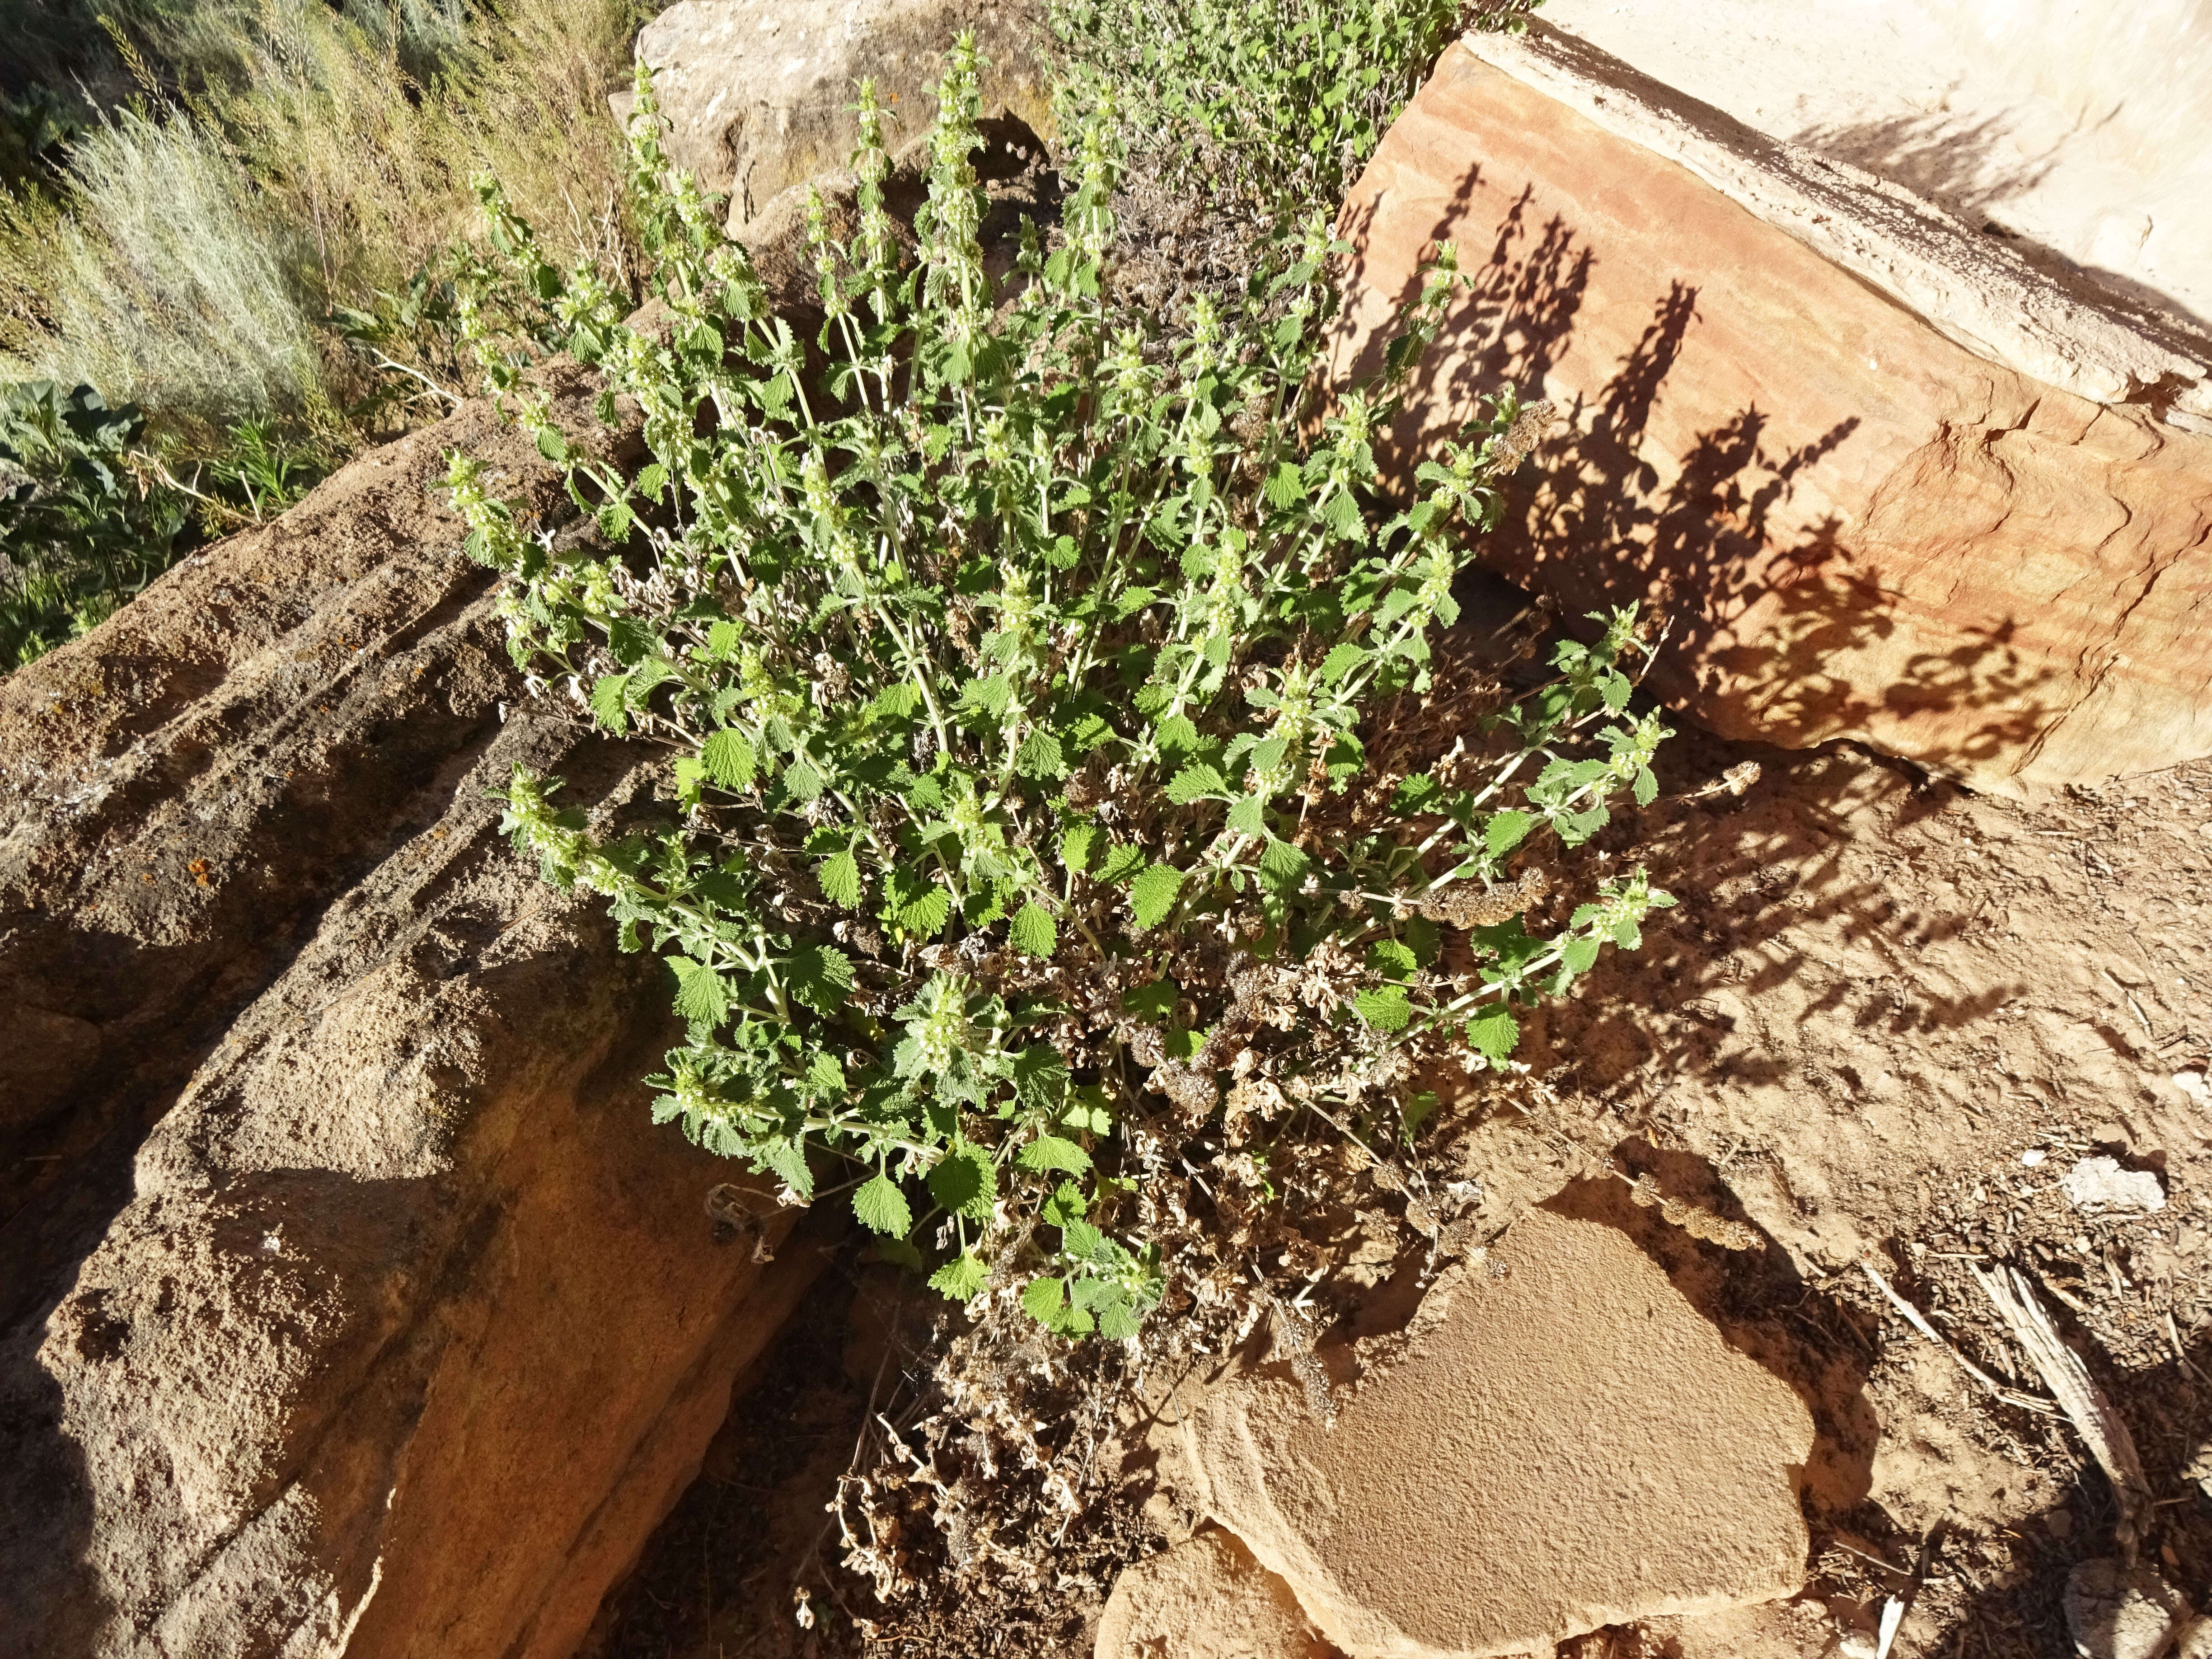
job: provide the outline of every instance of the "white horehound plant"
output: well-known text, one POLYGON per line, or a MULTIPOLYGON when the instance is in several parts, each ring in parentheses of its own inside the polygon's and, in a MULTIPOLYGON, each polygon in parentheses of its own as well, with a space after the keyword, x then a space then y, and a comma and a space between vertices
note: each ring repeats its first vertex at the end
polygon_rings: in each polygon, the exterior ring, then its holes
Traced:
MULTIPOLYGON (((624 948, 651 945, 671 964, 688 1038, 669 1054, 655 1117, 779 1180, 795 1202, 848 1185, 857 1218, 949 1297, 1009 1295, 1054 1331, 1129 1337, 1161 1294, 1164 1269, 1144 1238, 1143 1159, 1207 1122, 1311 1109, 1395 1137, 1425 1109, 1407 1083, 1408 1044, 1448 1037, 1473 1066, 1510 1055, 1516 1005, 1560 990, 1667 898, 1635 873, 1607 882, 1551 937, 1522 929, 1542 874, 1505 875, 1509 857, 1585 842, 1623 792, 1650 801, 1659 721, 1629 714, 1634 617, 1610 617, 1597 644, 1559 647, 1557 678, 1504 712, 1492 755, 1396 783, 1377 827, 1344 832, 1344 799, 1368 775, 1362 710, 1428 680, 1430 633, 1456 618, 1451 584, 1543 419, 1504 390, 1490 422, 1419 471, 1422 499, 1388 516, 1370 505, 1370 438, 1458 279, 1444 249, 1378 384, 1345 394, 1319 419, 1308 391, 1334 301, 1319 222, 1231 309, 1198 305, 1173 327, 1117 306, 1105 267, 1116 165, 1097 121, 1079 143, 1077 185, 1051 241, 1026 228, 1016 276, 995 292, 978 242, 976 55, 964 40, 949 56, 916 258, 903 264, 883 205, 883 112, 861 83, 857 231, 843 246, 811 215, 823 321, 813 362, 690 178, 668 175, 644 71, 630 130, 640 216, 659 259, 668 313, 657 333, 623 325, 603 289, 555 272, 487 182, 495 239, 617 393, 636 400, 653 459, 633 478, 581 458, 526 398, 520 415, 604 533, 599 551, 526 531, 477 463, 455 455, 448 479, 475 556, 501 571, 511 651, 537 693, 670 746, 665 828, 605 842, 556 805, 558 781, 516 770, 506 824, 554 881, 609 898, 624 948)), ((520 382, 479 319, 471 337, 495 386, 520 382)))

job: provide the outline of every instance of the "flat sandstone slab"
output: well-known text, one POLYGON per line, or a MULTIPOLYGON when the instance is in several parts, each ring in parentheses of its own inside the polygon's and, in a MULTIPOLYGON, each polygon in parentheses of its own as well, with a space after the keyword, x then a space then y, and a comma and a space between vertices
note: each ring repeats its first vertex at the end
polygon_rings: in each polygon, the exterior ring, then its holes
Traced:
POLYGON ((1810 1414, 1790 1386, 1729 1345, 1630 1238, 1609 1226, 1537 1210, 1515 1225, 1484 1261, 1441 1282, 1425 1304, 1401 1359, 1363 1378, 1331 1431, 1315 1418, 1297 1382, 1266 1377, 1232 1387, 1194 1413, 1184 1428, 1206 1510, 1291 1585, 1317 1627, 1353 1659, 1441 1659, 1521 1653, 1586 1631, 1657 1614, 1705 1613, 1789 1595, 1802 1584, 1808 1543, 1796 1489, 1814 1437, 1810 1414))

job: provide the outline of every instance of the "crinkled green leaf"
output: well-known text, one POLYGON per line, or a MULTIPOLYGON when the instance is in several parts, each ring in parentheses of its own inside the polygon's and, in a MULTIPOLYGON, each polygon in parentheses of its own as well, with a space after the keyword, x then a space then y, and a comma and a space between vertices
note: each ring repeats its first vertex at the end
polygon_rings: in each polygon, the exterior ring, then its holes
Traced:
POLYGON ((950 1148, 944 1158, 928 1170, 927 1183, 933 1198, 948 1212, 978 1222, 989 1220, 997 1191, 997 1167, 987 1152, 963 1142, 950 1148))
POLYGON ((1014 948, 1028 955, 1041 958, 1049 958, 1056 949, 1057 932, 1052 915, 1036 903, 1028 902, 1021 906, 1010 922, 1008 938, 1014 948))
POLYGON ((594 717, 604 728, 619 736, 627 730, 629 714, 627 695, 631 677, 626 675, 602 676, 595 682, 590 697, 590 706, 594 717))
POLYGON ((965 1252, 941 1266, 928 1279, 929 1285, 948 1299, 963 1303, 971 1300, 987 1287, 989 1278, 988 1267, 973 1252, 965 1252))
POLYGON ((1054 733, 1041 726, 1031 731, 1020 745, 1016 756, 1016 769, 1021 776, 1046 781, 1055 780, 1066 775, 1068 770, 1060 742, 1054 733))
POLYGON ((1226 792, 1226 782, 1219 770, 1204 763, 1193 763, 1185 765, 1169 783, 1165 792, 1170 800, 1176 805, 1187 805, 1203 797, 1219 795, 1226 792))
POLYGON ((752 1150, 758 1164, 778 1176, 800 1199, 811 1199, 813 1192, 813 1180, 804 1147, 793 1139, 780 1138, 757 1144, 752 1150))
POLYGON ((1130 909, 1138 927, 1149 928, 1158 926, 1174 908, 1184 881, 1184 872, 1163 863, 1153 863, 1137 877, 1130 888, 1130 909))
POLYGON ((876 1233, 902 1238, 911 1230, 912 1219, 909 1204, 897 1184, 880 1172, 855 1189, 852 1205, 856 1217, 862 1224, 876 1233))
POLYGON ((1070 825, 1062 834, 1060 843, 1060 858, 1065 867, 1072 872, 1079 873, 1087 871, 1104 833, 1097 824, 1085 822, 1070 825))
POLYGON ((1377 941, 1370 946, 1368 955, 1368 966, 1392 979, 1402 979, 1412 974, 1419 965, 1415 954, 1408 945, 1397 940, 1386 939, 1377 941))
POLYGON ((1018 1101, 1028 1109, 1047 1116, 1054 1112, 1065 1097, 1069 1075, 1063 1057, 1050 1044, 1039 1042, 1028 1045, 1014 1059, 1010 1073, 1018 1101))
POLYGON ((1260 866, 1261 881, 1272 890, 1281 893, 1300 884, 1311 861, 1302 850, 1288 842, 1275 840, 1270 842, 1263 853, 1260 866))
POLYGON ((858 908, 862 896, 862 883, 857 860, 853 851, 849 848, 836 854, 823 862, 819 870, 817 878, 823 895, 830 902, 847 909, 858 908))
POLYGON ((686 957, 676 955, 667 958, 679 981, 674 1007, 688 1021, 702 1024, 719 1024, 727 1015, 729 1005, 727 989, 720 975, 709 968, 686 957))
POLYGON ((757 765, 755 752, 750 740, 739 731, 726 728, 708 735, 699 755, 709 777, 720 787, 735 792, 750 787, 753 781, 757 765))
POLYGON ((1373 1029, 1387 1033, 1395 1033, 1404 1030, 1410 1022, 1411 1008, 1407 993, 1401 986, 1388 985, 1360 991, 1354 999, 1355 1009, 1364 1021, 1373 1029))
POLYGON ((1097 879, 1108 884, 1118 884, 1134 877, 1146 865, 1146 856, 1141 848, 1118 842, 1109 844, 1094 874, 1097 879))
POLYGON ((1023 1147, 1016 1160, 1022 1168, 1033 1170, 1054 1170, 1079 1175, 1091 1168, 1091 1156, 1074 1142, 1049 1133, 1041 1133, 1023 1147))
POLYGON ((1537 820, 1532 815, 1515 810, 1505 810, 1493 814, 1484 828, 1485 846, 1492 856, 1501 856, 1520 845, 1537 820))
POLYGON ((1468 1022, 1467 1033, 1469 1043, 1494 1062, 1501 1063, 1510 1057, 1519 1042, 1519 1025, 1510 1009, 1499 1003, 1484 1008, 1468 1022))

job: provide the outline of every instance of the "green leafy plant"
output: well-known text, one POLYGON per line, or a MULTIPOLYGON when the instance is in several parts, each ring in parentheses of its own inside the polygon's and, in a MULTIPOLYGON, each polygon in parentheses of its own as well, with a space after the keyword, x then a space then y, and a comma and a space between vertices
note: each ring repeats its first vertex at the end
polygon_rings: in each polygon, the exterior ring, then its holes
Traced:
POLYGON ((66 392, 51 380, 0 386, 0 669, 14 668, 98 623, 167 567, 188 512, 177 493, 144 483, 131 464, 145 422, 134 406, 111 407, 88 385, 66 392))
POLYGON ((965 40, 949 56, 915 259, 903 264, 883 198, 882 112, 862 82, 857 227, 847 245, 811 218, 823 325, 811 343, 766 307, 760 281, 689 176, 670 179, 643 71, 630 130, 635 213, 667 306, 663 324, 630 325, 586 266, 563 277, 487 180, 494 240, 609 380, 602 416, 633 398, 653 459, 634 478, 583 454, 528 391, 520 350, 465 293, 462 324, 482 366, 599 527, 599 547, 527 531, 479 463, 455 455, 448 478, 474 556, 501 571, 510 649, 533 688, 607 729, 665 743, 668 821, 652 833, 599 836, 550 779, 516 771, 506 823, 554 883, 605 896, 626 948, 656 948, 670 965, 688 1039, 669 1055, 655 1116, 779 1179, 793 1201, 848 1190, 857 1219, 951 1298, 1006 1295, 1055 1332, 1128 1337, 1160 1296, 1167 1267, 1146 1241, 1147 1174, 1211 1121, 1314 1110, 1358 1136, 1401 1133, 1434 1104, 1416 1065, 1446 1054, 1473 1068, 1508 1060, 1521 1004, 1560 992, 1666 898, 1636 872, 1601 881, 1556 929, 1525 926, 1548 881, 1532 857, 1581 847, 1623 793, 1650 801, 1660 721, 1628 712, 1638 642, 1631 613, 1559 653, 1556 674, 1418 777, 1376 776, 1362 722, 1396 695, 1430 688, 1431 634, 1457 617, 1452 583, 1545 418, 1501 388, 1492 419, 1420 470, 1421 499, 1401 513, 1376 505, 1370 438, 1459 277, 1443 249, 1377 384, 1315 403, 1332 243, 1316 217, 1231 307, 1202 299, 1171 325, 1117 305, 1104 270, 1117 164, 1102 118, 1078 139, 1075 189, 1053 238, 1025 227, 1014 280, 995 290, 978 239, 975 55, 965 40))
POLYGON ((1243 199, 1281 214, 1335 204, 1453 33, 1462 27, 1516 31, 1540 0, 1349 0, 1325 5, 1312 0, 1050 0, 1048 25, 1074 66, 1076 95, 1096 101, 1109 93, 1127 143, 1180 167, 1204 167, 1216 201, 1243 199))

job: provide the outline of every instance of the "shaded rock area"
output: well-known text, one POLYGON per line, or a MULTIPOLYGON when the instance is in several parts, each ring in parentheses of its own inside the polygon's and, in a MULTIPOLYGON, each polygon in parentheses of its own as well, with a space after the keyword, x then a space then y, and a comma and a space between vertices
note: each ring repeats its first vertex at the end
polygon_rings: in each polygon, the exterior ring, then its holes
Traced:
POLYGON ((1979 357, 1784 229, 1765 222, 1679 165, 1455 45, 1380 148, 1347 204, 1345 223, 1356 247, 1336 366, 1347 377, 1375 369, 1393 310, 1416 292, 1419 260, 1438 239, 1455 239, 1474 284, 1457 302, 1390 436, 1401 477, 1506 380, 1560 400, 1565 428, 1541 446, 1485 560, 1571 616, 1638 599, 1663 612, 1673 630, 1652 684, 1659 695, 1723 735, 1801 748, 1851 736, 1982 788, 2028 793, 2154 769, 2212 751, 2212 657, 2201 647, 2202 617, 2212 597, 2212 437, 2164 422, 2151 407, 2105 406, 1979 357))
POLYGON ((676 165, 694 170, 705 190, 730 197, 728 232, 750 243, 758 240, 763 222, 790 218, 808 181, 846 165, 859 134, 852 108, 857 81, 872 76, 891 118, 887 140, 894 152, 925 138, 935 112, 934 92, 947 46, 963 30, 974 32, 982 58, 981 114, 987 120, 1009 117, 1048 139, 1052 131, 1049 74, 1035 49, 1042 9, 1030 3, 984 4, 969 0, 678 0, 644 27, 636 55, 655 70, 655 93, 670 127, 668 150, 676 165))
MULTIPOLYGON (((725 1411, 731 1376, 780 1324, 819 1261, 781 1217, 716 1231, 702 1197, 731 1167, 648 1128, 643 1075, 672 1032, 655 961, 619 955, 599 907, 555 894, 498 835, 495 790, 517 762, 564 773, 602 817, 629 811, 653 759, 522 707, 489 593, 435 487, 450 447, 484 455, 551 528, 568 516, 555 477, 481 404, 349 465, 283 520, 197 555, 93 633, 0 684, 0 1653, 15 1654, 565 1654, 691 1473, 725 1411)), ((557 365, 545 375, 557 417, 580 441, 625 453, 635 434, 595 428, 589 380, 557 365)))
POLYGON ((1298 1377, 1258 1377, 1218 1394, 1194 1412, 1183 1431, 1200 1505, 1288 1582, 1322 1632, 1354 1659, 1443 1659, 1520 1653, 1600 1627, 1655 1614, 1705 1611, 1789 1595, 1802 1583, 1808 1540, 1794 1473, 1809 1460, 1814 1423, 1791 1387, 1731 1346, 1631 1238, 1603 1223, 1539 1209, 1516 1224, 1481 1260, 1454 1271, 1431 1289, 1396 1354, 1376 1363, 1326 1419, 1298 1377))

